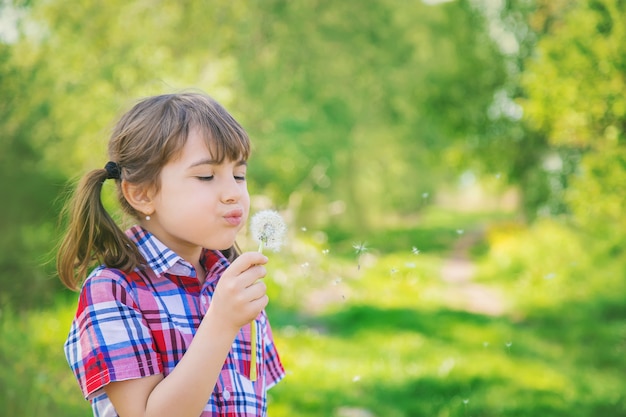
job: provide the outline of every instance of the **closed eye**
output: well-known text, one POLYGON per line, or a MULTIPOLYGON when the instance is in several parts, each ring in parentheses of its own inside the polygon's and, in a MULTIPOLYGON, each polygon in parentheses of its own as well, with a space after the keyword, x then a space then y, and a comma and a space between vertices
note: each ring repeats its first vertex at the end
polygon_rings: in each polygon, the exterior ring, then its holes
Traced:
POLYGON ((210 181, 214 179, 214 176, 212 175, 210 176, 199 176, 195 178, 197 178, 201 181, 210 181))
POLYGON ((246 177, 244 176, 234 176, 235 180, 238 181, 242 182, 246 180, 246 177))

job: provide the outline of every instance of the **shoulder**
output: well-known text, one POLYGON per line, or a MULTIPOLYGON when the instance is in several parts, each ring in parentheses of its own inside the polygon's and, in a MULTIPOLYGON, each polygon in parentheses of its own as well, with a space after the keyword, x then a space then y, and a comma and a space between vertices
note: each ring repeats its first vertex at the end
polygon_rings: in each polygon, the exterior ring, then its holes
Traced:
POLYGON ((149 278, 144 271, 136 270, 128 273, 118 269, 101 266, 93 270, 82 286, 80 297, 80 301, 82 305, 112 302, 127 304, 136 304, 136 299, 137 287, 146 287, 146 282, 149 278))

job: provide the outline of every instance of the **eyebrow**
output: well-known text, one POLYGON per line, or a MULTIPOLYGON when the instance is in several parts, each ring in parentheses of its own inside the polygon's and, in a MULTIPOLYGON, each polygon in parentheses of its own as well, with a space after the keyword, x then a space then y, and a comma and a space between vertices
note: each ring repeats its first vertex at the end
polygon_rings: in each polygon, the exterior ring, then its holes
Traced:
MULTIPOLYGON (((221 164, 217 160, 209 158, 206 158, 199 160, 191 164, 188 168, 192 168, 203 165, 217 165, 221 164)), ((242 160, 237 161, 236 166, 247 166, 247 161, 242 159, 242 160)))

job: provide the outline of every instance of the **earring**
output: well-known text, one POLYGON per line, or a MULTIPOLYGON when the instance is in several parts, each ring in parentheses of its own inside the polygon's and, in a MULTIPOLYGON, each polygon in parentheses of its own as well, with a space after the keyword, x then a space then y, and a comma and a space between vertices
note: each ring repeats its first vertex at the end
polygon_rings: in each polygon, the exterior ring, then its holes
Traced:
POLYGON ((146 215, 145 218, 146 221, 149 221, 151 219, 150 215, 146 215))

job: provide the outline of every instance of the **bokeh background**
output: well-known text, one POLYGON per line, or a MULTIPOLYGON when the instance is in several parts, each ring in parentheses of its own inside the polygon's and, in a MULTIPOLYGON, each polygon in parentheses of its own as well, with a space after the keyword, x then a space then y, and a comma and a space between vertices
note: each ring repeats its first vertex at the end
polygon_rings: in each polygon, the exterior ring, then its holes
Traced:
MULTIPOLYGON (((270 416, 400 417, 427 416, 626 416, 626 324, 626 215, 626 3, 622 0, 319 0, 187 1, 0 0, 0 224, 0 416, 86 416, 91 414, 63 358, 62 347, 75 306, 76 294, 63 289, 54 274, 54 250, 63 226, 58 214, 76 179, 89 169, 104 167, 107 136, 116 118, 140 97, 190 88, 204 90, 226 106, 247 129, 255 142, 249 177, 254 209, 279 209, 290 225, 287 246, 271 257, 268 282, 271 299, 269 312, 288 377, 270 392, 270 416)), ((112 212, 118 211, 107 185, 103 198, 112 212)), ((239 241, 251 250, 245 230, 239 241)))

